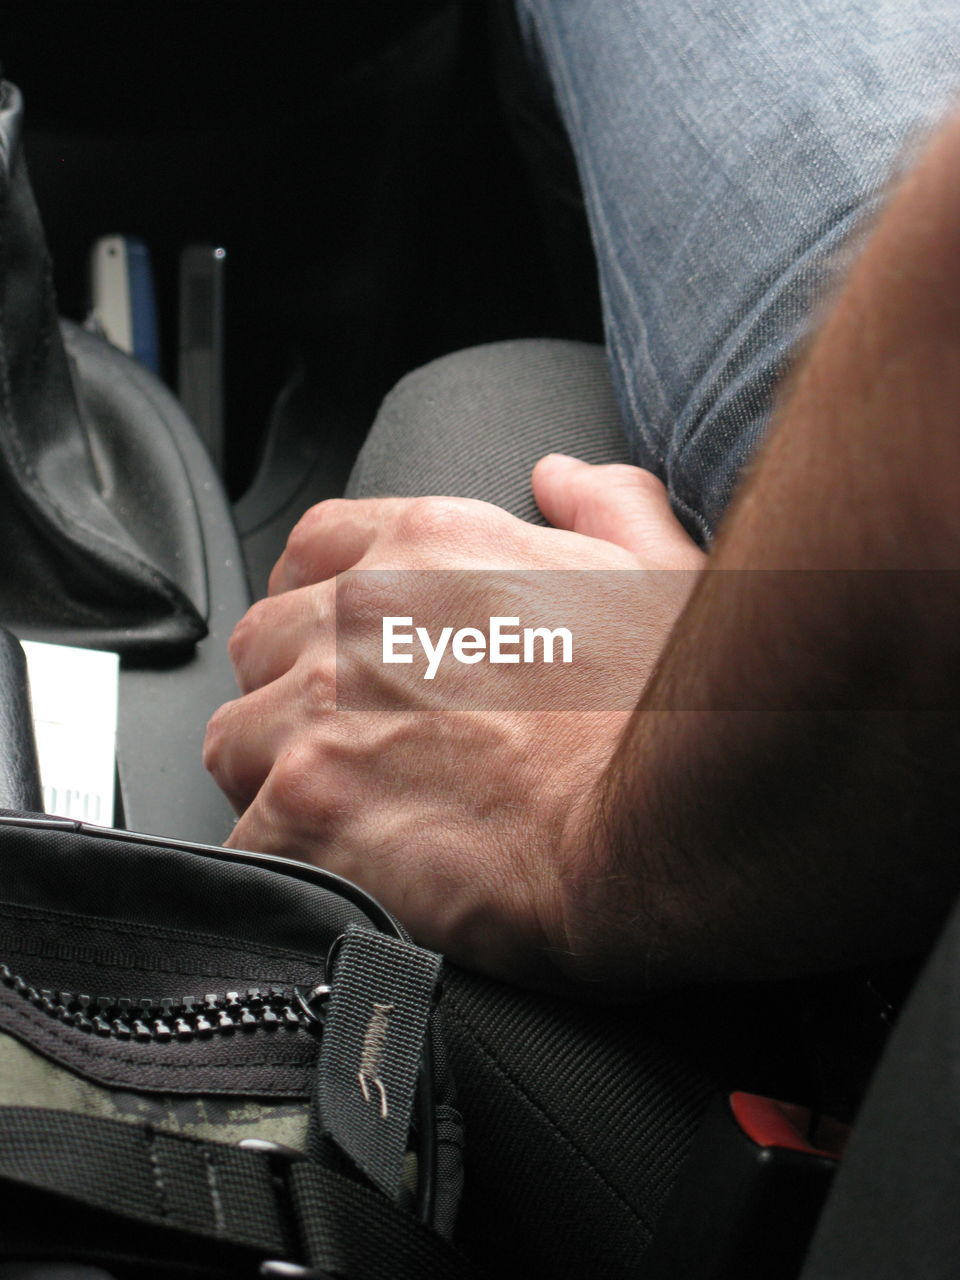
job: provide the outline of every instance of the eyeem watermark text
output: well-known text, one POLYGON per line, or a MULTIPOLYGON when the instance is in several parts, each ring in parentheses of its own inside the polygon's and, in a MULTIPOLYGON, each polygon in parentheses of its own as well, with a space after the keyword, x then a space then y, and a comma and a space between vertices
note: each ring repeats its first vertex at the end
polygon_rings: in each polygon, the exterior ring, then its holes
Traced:
POLYGON ((418 643, 428 662, 422 679, 433 680, 446 652, 461 664, 472 665, 486 660, 492 664, 552 663, 556 660, 567 665, 573 661, 573 636, 569 627, 525 627, 520 631, 520 616, 491 616, 487 634, 479 628, 467 626, 454 631, 452 626, 443 626, 434 640, 424 626, 413 627, 413 616, 385 616, 382 620, 382 660, 384 664, 409 664, 413 662, 412 647, 418 643), (559 644, 559 660, 554 656, 559 644))

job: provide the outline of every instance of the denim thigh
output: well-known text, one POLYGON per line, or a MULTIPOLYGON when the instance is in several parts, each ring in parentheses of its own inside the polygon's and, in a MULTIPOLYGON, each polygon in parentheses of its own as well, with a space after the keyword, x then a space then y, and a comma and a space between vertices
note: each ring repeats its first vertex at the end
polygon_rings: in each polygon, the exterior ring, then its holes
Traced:
POLYGON ((635 460, 666 480, 675 508, 695 535, 708 540, 768 421, 773 391, 794 349, 889 183, 960 91, 960 10, 949 0, 546 0, 516 0, 524 40, 541 73, 545 68, 575 152, 598 263, 611 372, 635 460))

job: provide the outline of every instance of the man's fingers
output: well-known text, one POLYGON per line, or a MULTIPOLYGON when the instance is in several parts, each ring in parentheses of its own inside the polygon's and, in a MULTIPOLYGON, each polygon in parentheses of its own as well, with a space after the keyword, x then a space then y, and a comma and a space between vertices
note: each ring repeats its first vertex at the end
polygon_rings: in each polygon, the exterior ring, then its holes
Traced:
POLYGON ((591 465, 565 455, 551 454, 540 460, 534 469, 532 479, 534 494, 542 512, 553 526, 611 542, 652 563, 650 567, 681 568, 699 568, 705 557, 673 514, 665 487, 651 472, 625 464, 591 465))
POLYGON ((273 765, 258 792, 239 818, 229 838, 225 843, 228 847, 244 849, 305 860, 313 846, 306 833, 294 832, 290 814, 277 801, 276 790, 280 792, 279 800, 283 798, 284 785, 283 778, 288 770, 286 756, 273 765), (279 789, 272 784, 271 779, 281 778, 279 789))
POLYGON ((331 582, 293 590, 256 602, 235 627, 228 646, 238 685, 243 693, 249 693, 285 675, 293 666, 304 649, 327 636, 332 649, 335 620, 335 588, 331 582))
POLYGON ((320 864, 316 852, 320 831, 309 831, 302 823, 297 826, 291 821, 291 814, 277 801, 282 799, 285 784, 283 780, 288 766, 284 757, 276 764, 259 791, 237 821, 229 838, 224 842, 227 847, 250 850, 320 864), (279 788, 274 785, 274 778, 280 778, 279 788))
POLYGON ((309 509, 291 532, 285 549, 270 575, 269 592, 271 596, 322 581, 357 565, 383 530, 405 503, 404 499, 374 498, 370 499, 330 499, 309 509))
POLYGON ((296 846, 285 819, 267 802, 262 790, 238 819, 229 837, 224 843, 226 847, 306 860, 300 848, 296 846))
POLYGON ((356 852, 340 846, 338 838, 341 818, 340 806, 334 797, 323 803, 326 791, 319 793, 308 784, 316 778, 316 761, 312 757, 304 758, 301 749, 293 747, 283 752, 275 762, 257 794, 236 823, 226 845, 238 849, 247 849, 310 862, 357 880, 356 852))
POLYGON ((335 681, 332 674, 318 664, 301 663, 281 678, 237 700, 224 704, 212 716, 207 727, 203 751, 203 763, 239 813, 244 811, 255 798, 277 760, 302 731, 304 723, 321 716, 335 707, 335 681))

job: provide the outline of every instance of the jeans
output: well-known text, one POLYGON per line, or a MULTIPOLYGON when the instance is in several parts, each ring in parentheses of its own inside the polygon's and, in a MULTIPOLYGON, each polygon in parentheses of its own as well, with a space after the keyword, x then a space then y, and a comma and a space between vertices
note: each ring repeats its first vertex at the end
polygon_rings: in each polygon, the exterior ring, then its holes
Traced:
POLYGON ((598 264, 610 369, 634 460, 662 476, 676 511, 695 537, 708 541, 770 418, 773 389, 890 180, 960 92, 960 14, 949 0, 615 0, 516 0, 522 35, 538 75, 547 75, 575 154, 598 264))

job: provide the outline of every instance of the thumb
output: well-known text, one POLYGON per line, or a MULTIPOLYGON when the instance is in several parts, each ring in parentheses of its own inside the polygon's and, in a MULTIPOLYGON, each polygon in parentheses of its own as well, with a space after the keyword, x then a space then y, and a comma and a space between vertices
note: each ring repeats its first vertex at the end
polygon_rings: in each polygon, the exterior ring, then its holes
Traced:
POLYGON ((611 542, 633 553, 653 568, 699 568, 706 558, 673 514, 665 487, 651 472, 626 464, 591 465, 562 454, 550 454, 539 461, 531 474, 534 496, 543 514, 553 526, 611 542))

